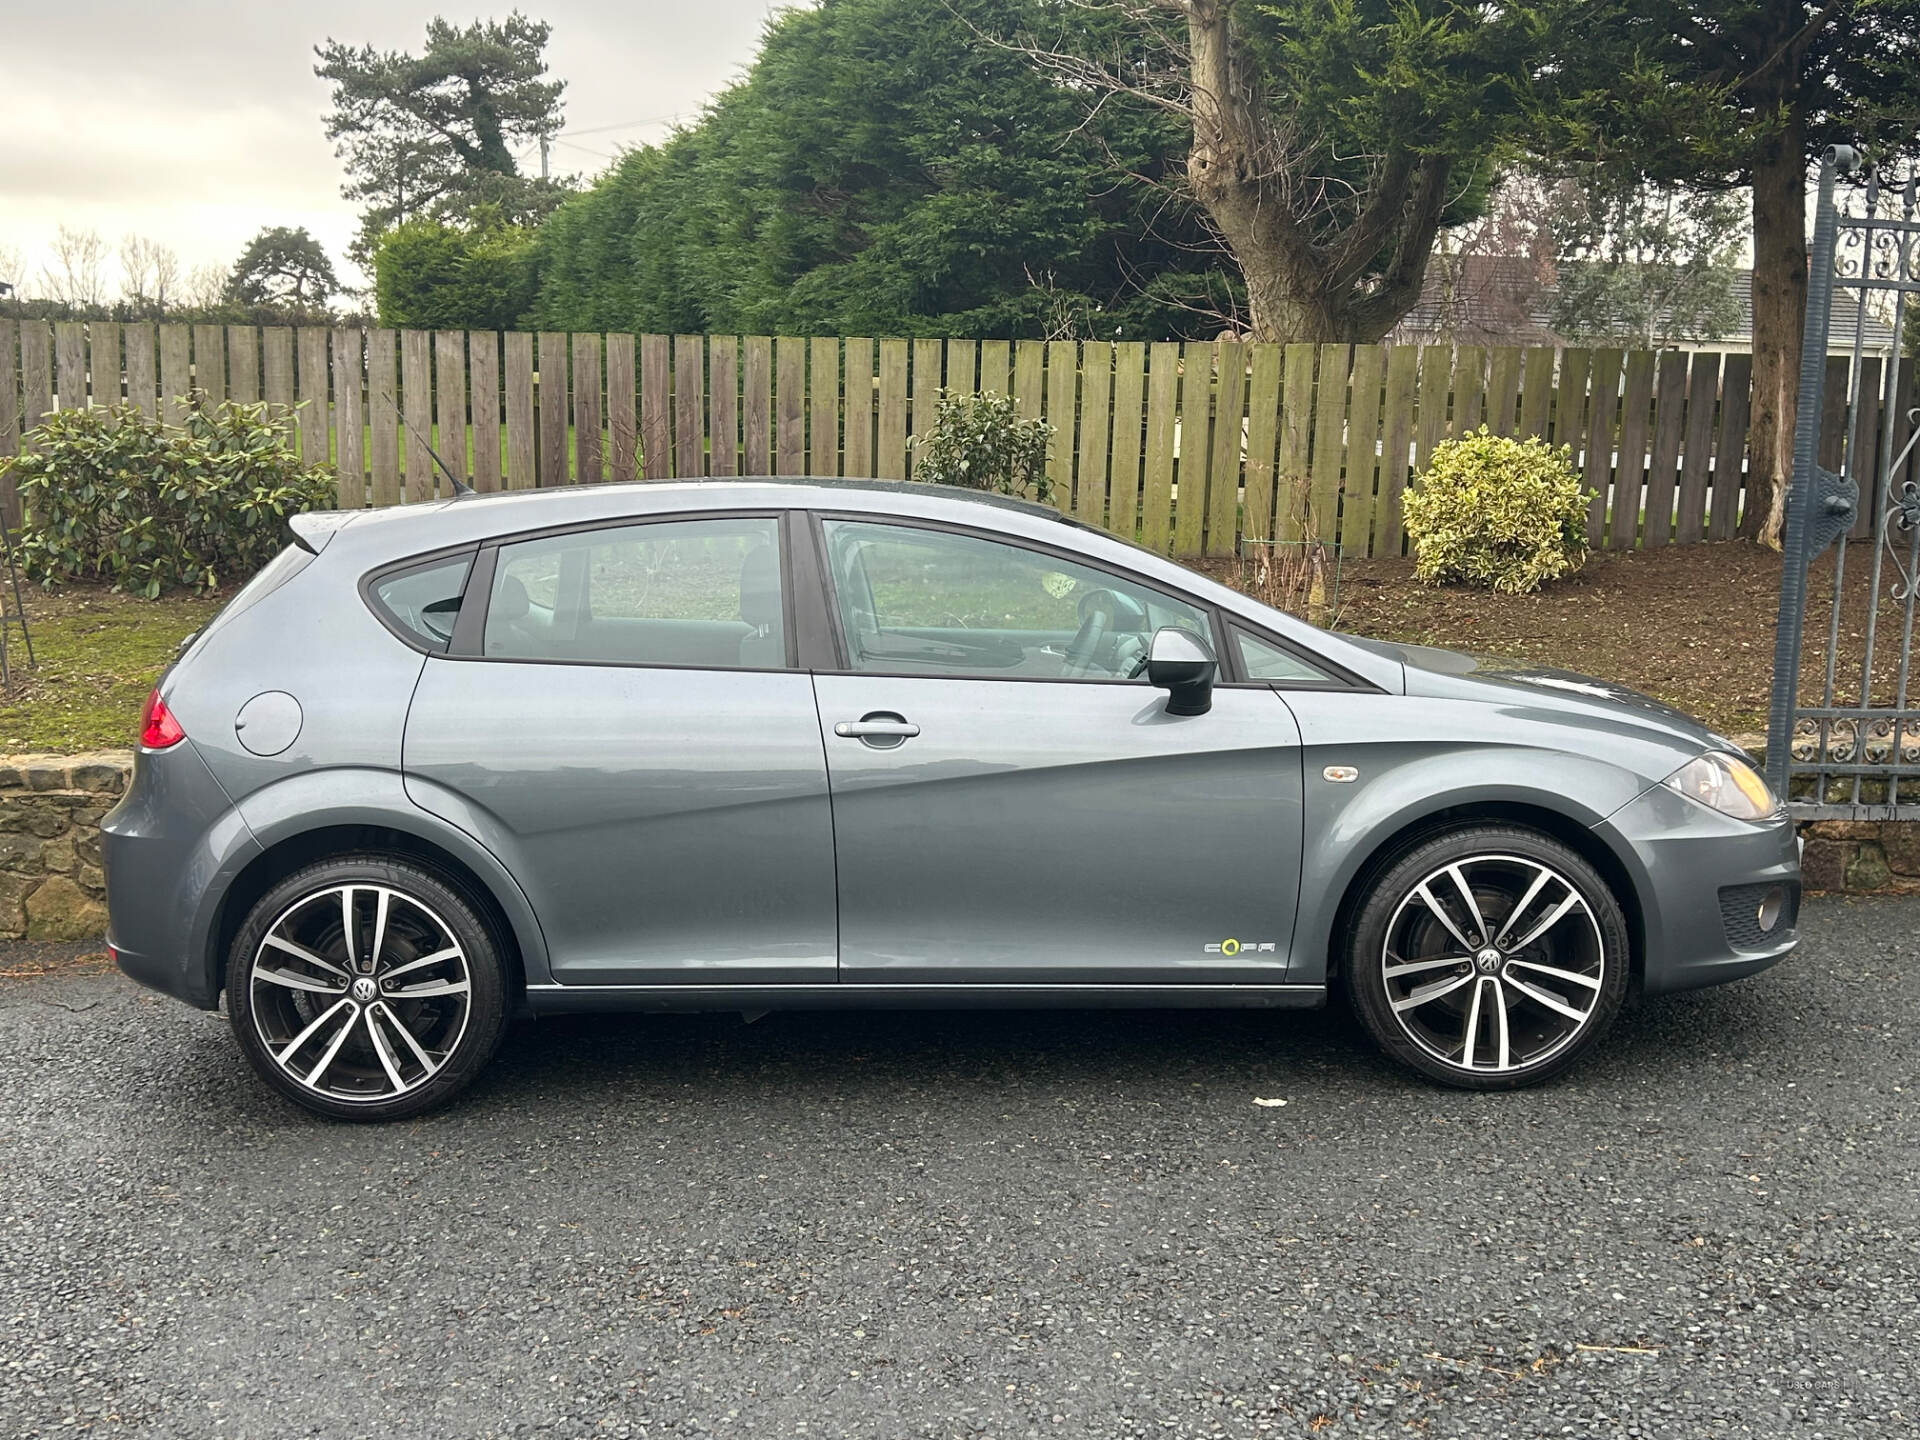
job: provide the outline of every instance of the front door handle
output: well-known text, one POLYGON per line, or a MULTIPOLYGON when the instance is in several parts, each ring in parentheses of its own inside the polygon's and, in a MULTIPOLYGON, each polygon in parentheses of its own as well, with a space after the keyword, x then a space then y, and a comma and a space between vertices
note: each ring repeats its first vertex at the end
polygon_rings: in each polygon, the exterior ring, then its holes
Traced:
POLYGON ((836 735, 845 738, 881 738, 904 739, 920 735, 920 727, 913 723, 897 720, 864 720, 857 722, 839 722, 834 727, 836 735))
POLYGON ((920 733, 920 727, 891 710, 869 710, 857 720, 841 720, 832 731, 842 739, 855 739, 873 751, 893 751, 920 733))

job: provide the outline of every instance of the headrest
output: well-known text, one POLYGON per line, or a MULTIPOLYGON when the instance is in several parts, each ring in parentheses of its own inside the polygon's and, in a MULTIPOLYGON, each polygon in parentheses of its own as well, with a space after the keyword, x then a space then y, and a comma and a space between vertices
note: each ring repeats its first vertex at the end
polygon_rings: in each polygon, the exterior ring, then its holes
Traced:
POLYGON ((530 606, 528 593, 522 581, 517 577, 510 574, 504 576, 498 581, 489 608, 488 615, 489 621, 512 622, 528 616, 530 606))
POLYGON ((747 553, 741 568, 739 611, 740 619, 759 631, 772 631, 782 624, 782 603, 779 562, 776 550, 771 545, 761 544, 747 553))

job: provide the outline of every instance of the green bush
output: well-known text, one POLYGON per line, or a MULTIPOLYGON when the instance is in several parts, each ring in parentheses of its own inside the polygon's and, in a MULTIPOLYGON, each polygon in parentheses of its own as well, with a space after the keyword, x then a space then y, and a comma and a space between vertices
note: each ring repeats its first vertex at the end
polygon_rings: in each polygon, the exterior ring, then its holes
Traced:
POLYGON ((68 580, 97 580, 151 599, 173 586, 208 590, 247 577, 285 544, 288 515, 334 504, 334 480, 329 470, 303 467, 288 445, 291 414, 281 407, 227 402, 211 409, 196 394, 180 427, 149 418, 133 405, 54 411, 28 438, 32 449, 9 462, 26 513, 19 553, 28 576, 49 587, 68 580))
POLYGON ((425 218, 406 222, 385 233, 375 246, 372 263, 377 310, 381 325, 400 328, 514 330, 535 300, 535 277, 532 265, 533 232, 483 217, 465 227, 425 218))
POLYGON ((1583 489, 1567 447, 1553 448, 1538 438, 1518 439, 1494 435, 1486 427, 1435 447, 1427 471, 1403 500, 1404 526, 1415 547, 1417 577, 1431 584, 1461 583, 1513 594, 1534 592, 1541 583, 1576 571, 1585 559, 1587 508, 1592 492, 1583 489))
POLYGON ((1046 473, 1049 445, 1055 428, 1039 420, 1020 417, 1013 399, 991 392, 961 394, 941 389, 936 418, 929 432, 914 439, 916 480, 1023 496, 1044 503, 1051 499, 1053 485, 1046 473))

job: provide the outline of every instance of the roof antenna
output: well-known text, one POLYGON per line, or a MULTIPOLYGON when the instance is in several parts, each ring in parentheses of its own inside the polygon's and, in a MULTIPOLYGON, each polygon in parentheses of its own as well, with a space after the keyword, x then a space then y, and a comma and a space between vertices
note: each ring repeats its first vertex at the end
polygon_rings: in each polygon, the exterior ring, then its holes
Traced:
POLYGON ((471 486, 454 474, 423 435, 405 417, 391 392, 382 392, 405 428, 419 442, 451 484, 453 491, 453 498, 457 500, 473 496, 477 493, 471 486))

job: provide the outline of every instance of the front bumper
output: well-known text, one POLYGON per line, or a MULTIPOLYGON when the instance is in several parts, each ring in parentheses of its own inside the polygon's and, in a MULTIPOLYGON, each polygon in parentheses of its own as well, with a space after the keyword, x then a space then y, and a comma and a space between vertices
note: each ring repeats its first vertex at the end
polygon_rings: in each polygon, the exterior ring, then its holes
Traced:
POLYGON ((133 979, 205 1010, 217 1006, 220 986, 213 928, 218 907, 211 898, 223 892, 233 873, 260 852, 260 847, 189 740, 165 751, 138 751, 131 783, 121 801, 101 822, 101 847, 109 914, 109 944, 121 969, 133 979))
POLYGON ((1629 869, 1642 914, 1643 993, 1656 994, 1723 983, 1757 973, 1783 960, 1798 945, 1797 916, 1801 892, 1799 846, 1792 821, 1785 817, 1758 825, 1725 817, 1662 786, 1655 786, 1593 828, 1629 869), (1761 923, 1760 908, 1771 895, 1777 912, 1769 926, 1761 923))

